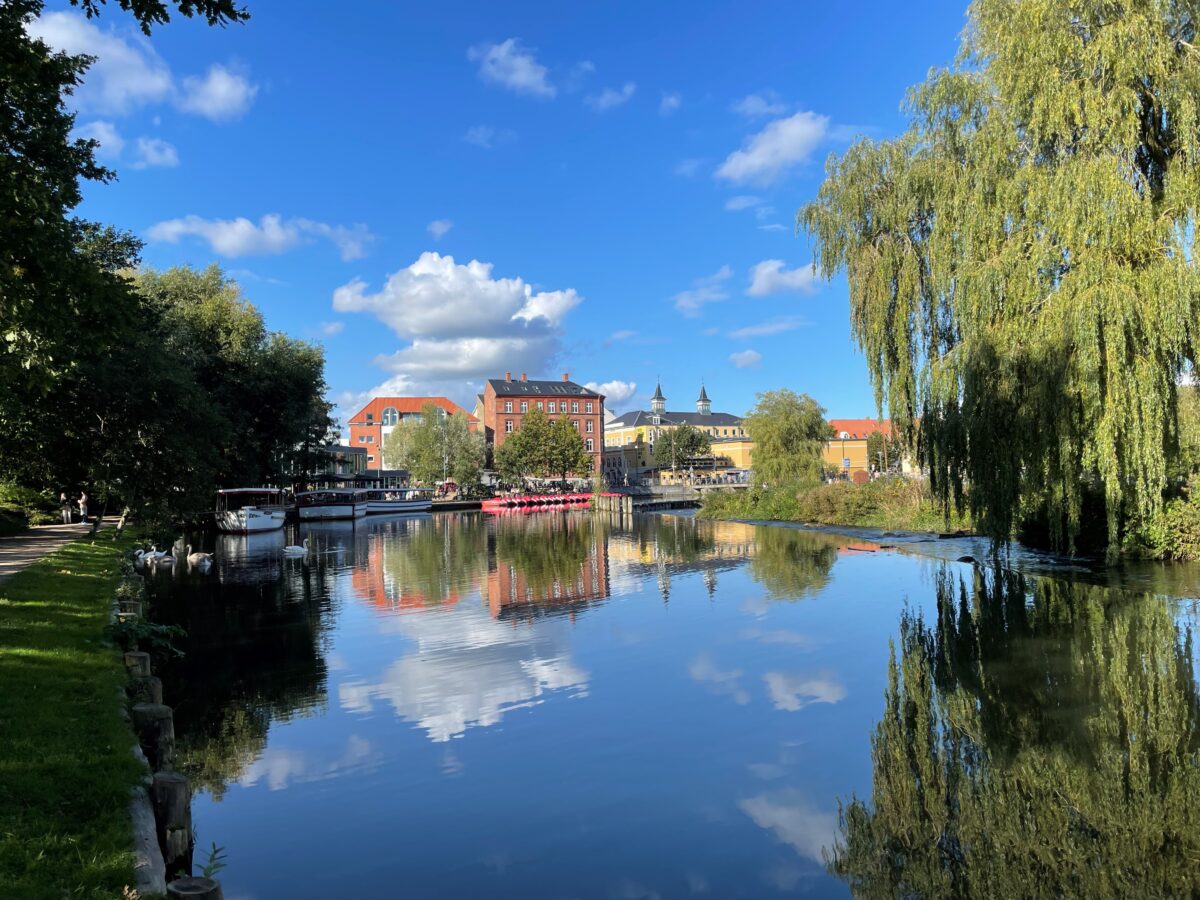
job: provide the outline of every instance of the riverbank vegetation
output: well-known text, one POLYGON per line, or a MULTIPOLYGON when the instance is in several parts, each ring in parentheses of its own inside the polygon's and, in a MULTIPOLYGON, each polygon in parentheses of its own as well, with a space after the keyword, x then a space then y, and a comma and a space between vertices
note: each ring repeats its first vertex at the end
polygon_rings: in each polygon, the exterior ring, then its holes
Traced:
POLYGON ((949 69, 937 69, 909 94, 910 129, 897 139, 860 141, 828 162, 826 182, 797 218, 813 238, 817 270, 828 278, 844 272, 848 280, 853 335, 864 352, 877 397, 930 478, 933 495, 944 509, 967 510, 980 529, 1000 542, 1011 536, 1024 509, 1041 508, 1059 546, 1070 546, 1083 525, 1084 495, 1100 497, 1109 553, 1116 552, 1128 523, 1152 518, 1162 507, 1178 430, 1178 385, 1197 363, 1196 323, 1200 317, 1200 270, 1195 263, 1193 224, 1200 215, 1200 68, 1196 64, 1194 12, 1187 4, 974 0, 958 58, 949 69))
MULTIPOLYGON (((19 492, 32 492, 56 511, 59 492, 90 494, 92 512, 127 507, 146 522, 179 522, 211 506, 215 487, 276 481, 305 467, 307 454, 325 438, 330 424, 321 348, 271 332, 237 285, 216 267, 156 272, 140 268, 141 242, 134 236, 75 216, 84 182, 109 183, 116 174, 95 162, 96 141, 77 137, 68 101, 92 60, 55 51, 29 35, 25 26, 43 10, 39 0, 0 4, 0 46, 5 47, 5 95, 14 114, 0 117, 0 144, 6 190, 0 192, 0 421, 0 482, 19 492)), ((147 34, 176 7, 186 15, 199 14, 215 25, 246 18, 231 0, 159 3, 121 1, 147 34)), ((80 0, 92 15, 102 12, 103 2, 80 0)), ((38 503, 17 503, 28 512, 38 503)))
POLYGON ((0 891, 1 896, 48 899, 117 897, 133 879, 132 837, 128 809, 130 790, 141 774, 132 754, 134 737, 118 710, 126 676, 117 647, 101 640, 118 578, 120 556, 128 547, 128 538, 119 542, 78 540, 0 584, 0 735, 0 891))

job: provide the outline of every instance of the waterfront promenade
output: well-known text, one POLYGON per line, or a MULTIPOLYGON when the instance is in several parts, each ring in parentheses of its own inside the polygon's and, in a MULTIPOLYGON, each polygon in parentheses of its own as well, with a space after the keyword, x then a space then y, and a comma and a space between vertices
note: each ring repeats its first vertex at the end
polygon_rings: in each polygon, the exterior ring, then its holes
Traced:
POLYGON ((92 526, 88 523, 73 523, 60 525, 37 526, 18 534, 0 537, 0 583, 26 567, 70 542, 87 534, 92 526))

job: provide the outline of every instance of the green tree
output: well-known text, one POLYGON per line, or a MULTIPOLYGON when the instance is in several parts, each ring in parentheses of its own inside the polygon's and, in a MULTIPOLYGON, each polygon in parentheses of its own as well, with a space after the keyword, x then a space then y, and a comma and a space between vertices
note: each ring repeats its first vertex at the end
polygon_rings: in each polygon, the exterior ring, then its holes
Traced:
POLYGON ((687 459, 708 454, 711 450, 711 440, 708 434, 688 424, 662 430, 654 444, 654 461, 660 467, 669 467, 673 470, 687 459))
POLYGON ((1193 245, 1200 198, 1200 67, 1194 40, 1199 11, 1193 2, 1080 0, 975 0, 955 66, 935 72, 909 94, 910 130, 896 140, 859 142, 827 165, 828 179, 797 219, 814 236, 817 269, 827 277, 844 270, 849 282, 853 334, 865 352, 876 395, 927 468, 942 506, 968 504, 977 525, 998 541, 1008 538, 1023 505, 1045 508, 1060 542, 1069 542, 1079 528, 1083 497, 1094 485, 1104 498, 1110 547, 1115 547, 1123 518, 1158 509, 1176 431, 1177 379, 1196 359, 1194 338, 1200 293, 1193 245))
POLYGON ((867 440, 867 452, 869 464, 876 467, 879 471, 884 472, 888 471, 899 464, 901 456, 900 445, 890 436, 885 436, 882 431, 876 430, 869 434, 867 440))
POLYGON ((460 411, 448 416, 439 406, 430 402, 423 405, 420 417, 403 420, 384 440, 382 451, 387 467, 406 469, 417 483, 429 485, 449 477, 462 487, 478 483, 485 456, 483 437, 470 431, 466 415, 460 411))
POLYGON ((756 481, 775 485, 819 480, 822 473, 821 454, 825 443, 833 433, 825 417, 825 410, 807 394, 797 394, 788 388, 758 393, 756 405, 742 421, 746 431, 754 443, 752 466, 756 481))
POLYGON ((548 476, 564 482, 569 474, 573 473, 580 476, 591 476, 593 468, 592 455, 587 452, 583 437, 568 418, 562 417, 552 422, 548 441, 540 454, 539 469, 548 476))

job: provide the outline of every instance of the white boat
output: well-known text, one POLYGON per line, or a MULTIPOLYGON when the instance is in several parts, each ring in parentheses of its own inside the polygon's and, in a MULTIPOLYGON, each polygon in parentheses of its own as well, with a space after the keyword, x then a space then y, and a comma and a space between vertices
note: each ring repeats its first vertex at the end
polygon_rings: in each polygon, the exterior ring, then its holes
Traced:
POLYGON ((425 512, 432 509, 432 491, 428 489, 413 489, 400 488, 396 489, 368 489, 368 514, 406 513, 425 512))
POLYGON ((251 533, 276 530, 284 527, 286 515, 283 490, 274 488, 236 488, 218 490, 215 515, 216 525, 219 531, 229 533, 251 533))
POLYGON ((298 517, 302 521, 308 521, 328 519, 354 519, 366 515, 368 506, 367 491, 359 489, 339 488, 330 488, 298 493, 296 496, 298 517))

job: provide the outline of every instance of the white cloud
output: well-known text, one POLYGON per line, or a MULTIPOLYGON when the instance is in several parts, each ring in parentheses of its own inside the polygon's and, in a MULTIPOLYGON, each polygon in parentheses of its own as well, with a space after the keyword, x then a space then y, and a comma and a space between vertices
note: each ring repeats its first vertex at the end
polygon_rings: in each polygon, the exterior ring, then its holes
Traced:
POLYGON ((757 226, 759 230, 770 232, 786 231, 788 229, 784 225, 777 223, 770 223, 757 226))
POLYGON ((493 278, 491 264, 474 260, 461 265, 451 256, 426 251, 411 265, 390 275, 378 293, 371 293, 363 281, 355 280, 334 291, 333 308, 340 312, 369 312, 412 343, 375 361, 391 374, 390 388, 411 388, 416 385, 453 385, 452 397, 468 394, 471 385, 502 371, 548 372, 561 349, 561 327, 566 314, 583 300, 574 290, 537 291, 521 278, 493 278))
POLYGON ((778 839, 792 847, 798 854, 819 864, 823 864, 822 849, 833 844, 837 829, 837 818, 834 814, 818 811, 799 791, 790 790, 761 794, 739 802, 739 806, 759 827, 773 832, 778 839))
POLYGON ((606 406, 611 409, 616 405, 626 403, 635 395, 637 386, 635 382, 627 382, 619 380, 614 380, 602 383, 587 382, 584 386, 605 396, 606 400, 606 406))
POLYGON ((755 325, 746 326, 730 332, 729 336, 738 340, 753 337, 773 335, 797 329, 804 324, 804 320, 798 317, 785 317, 775 319, 755 325))
POLYGON ((142 169, 154 167, 175 167, 179 165, 179 158, 176 148, 168 142, 158 138, 139 137, 136 142, 137 159, 132 164, 134 169, 142 169))
POLYGON ((340 333, 344 330, 344 323, 340 321, 328 321, 320 323, 320 330, 323 335, 328 336, 334 336, 340 333))
POLYGON ((698 316, 703 305, 727 299, 728 293, 723 283, 732 276, 732 269, 727 265, 723 265, 715 274, 694 280, 692 288, 678 293, 672 297, 676 309, 685 315, 691 317, 698 316))
POLYGON ((435 240, 439 240, 452 229, 453 225, 452 221, 445 219, 438 219, 429 223, 427 230, 435 240))
POLYGON ((682 101, 681 95, 677 92, 663 92, 660 100, 659 111, 662 116, 670 115, 680 108, 682 101))
POLYGON ((533 51, 523 48, 515 37, 499 43, 479 45, 468 50, 468 60, 479 63, 479 77, 486 82, 499 85, 516 93, 545 98, 553 98, 557 92, 555 87, 548 79, 548 70, 536 61, 533 51))
POLYGON ((680 161, 673 169, 674 174, 685 177, 692 177, 698 173, 704 161, 696 158, 687 158, 680 161))
POLYGON ((790 168, 807 160, 812 152, 824 137, 829 123, 829 118, 806 110, 785 118, 777 119, 769 123, 763 130, 747 139, 742 149, 732 152, 716 171, 717 177, 736 183, 751 183, 768 184, 778 179, 790 168))
POLYGON ((786 270, 784 260, 769 259, 757 263, 751 270, 750 284, 746 292, 750 296, 765 296, 786 292, 799 291, 810 293, 816 288, 817 278, 811 265, 799 267, 795 269, 786 270))
POLYGON ((836 704, 846 697, 846 689, 832 673, 824 672, 809 676, 773 671, 764 675, 770 697, 776 709, 783 711, 799 711, 810 705, 818 703, 836 704))
POLYGON ((734 103, 730 109, 748 118, 761 118, 769 116, 778 116, 787 112, 788 108, 782 101, 777 93, 773 91, 766 91, 762 93, 750 94, 734 103))
POLYGON ((726 211, 740 211, 758 206, 762 202, 759 197, 751 195, 738 195, 727 199, 725 206, 726 211))
POLYGON ((116 115, 127 113, 139 107, 168 100, 174 91, 173 79, 169 68, 145 38, 131 34, 128 41, 112 31, 103 30, 80 14, 65 12, 49 12, 28 23, 28 32, 53 48, 72 54, 85 54, 97 57, 73 95, 73 103, 83 110, 116 115))
POLYGON ((98 141, 99 146, 95 152, 96 157, 101 161, 118 159, 125 145, 124 140, 113 123, 101 120, 97 120, 84 124, 75 130, 76 137, 98 141))
POLYGON ((607 88, 598 94, 588 96, 584 102, 594 110, 598 112, 604 112, 622 105, 629 101, 633 96, 636 90, 636 83, 627 81, 620 89, 607 88))
POLYGON ((279 214, 266 214, 256 223, 243 217, 231 220, 209 219, 193 215, 157 223, 148 230, 150 240, 176 243, 186 237, 198 237, 207 242, 214 253, 228 257, 280 254, 317 238, 327 239, 337 247, 343 260, 353 260, 365 255, 367 245, 374 239, 365 225, 344 226, 327 224, 302 218, 283 219, 279 214))
POLYGON ((477 125, 469 128, 462 138, 466 142, 487 149, 514 141, 516 137, 516 132, 510 129, 498 129, 485 125, 477 125))
POLYGON ((638 333, 636 331, 627 329, 613 332, 607 339, 609 342, 613 342, 625 340, 635 337, 638 333))
POLYGON ((766 205, 762 205, 755 208, 754 213, 757 220, 761 222, 766 220, 774 215, 776 211, 774 206, 766 205))
POLYGON ((248 109, 259 89, 247 76, 229 67, 217 64, 210 66, 205 76, 187 76, 179 86, 168 65, 143 36, 132 33, 123 36, 114 29, 104 30, 81 14, 69 12, 50 12, 29 23, 29 32, 57 50, 96 57, 70 101, 76 109, 110 115, 124 115, 147 105, 172 102, 185 112, 205 116, 217 122, 239 117, 248 109))
POLYGON ((745 368, 755 366, 761 362, 762 358, 761 354, 751 349, 748 349, 743 351, 732 353, 729 358, 737 368, 745 368))
POLYGON ((203 77, 193 76, 183 79, 183 88, 177 103, 181 109, 219 122, 234 119, 244 115, 252 103, 258 91, 258 86, 254 84, 244 75, 222 65, 214 64, 203 77))

